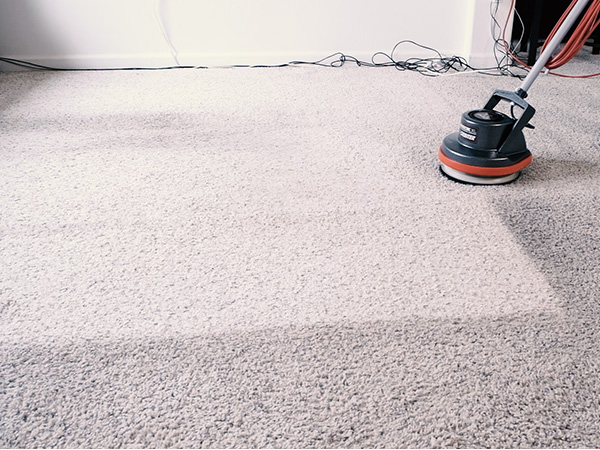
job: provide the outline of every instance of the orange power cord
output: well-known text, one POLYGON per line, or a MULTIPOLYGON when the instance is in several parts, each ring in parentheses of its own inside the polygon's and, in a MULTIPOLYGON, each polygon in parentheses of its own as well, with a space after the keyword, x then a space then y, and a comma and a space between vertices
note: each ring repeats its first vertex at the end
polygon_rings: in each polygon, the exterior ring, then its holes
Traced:
MULTIPOLYGON (((560 51, 560 52, 549 60, 545 67, 550 70, 560 67, 572 59, 581 49, 589 38, 592 33, 600 24, 600 0, 592 0, 590 4, 570 38, 560 51)), ((563 14, 544 43, 542 50, 543 51, 565 19, 577 2, 577 0, 572 0, 571 4, 563 14)), ((528 68, 532 68, 514 55, 505 39, 505 33, 511 13, 509 13, 503 32, 503 41, 507 52, 519 63, 528 68)), ((600 76, 600 72, 598 73, 583 75, 568 75, 552 72, 548 73, 558 76, 570 78, 586 78, 600 76)), ((513 11, 515 0, 512 0, 510 11, 513 11)))

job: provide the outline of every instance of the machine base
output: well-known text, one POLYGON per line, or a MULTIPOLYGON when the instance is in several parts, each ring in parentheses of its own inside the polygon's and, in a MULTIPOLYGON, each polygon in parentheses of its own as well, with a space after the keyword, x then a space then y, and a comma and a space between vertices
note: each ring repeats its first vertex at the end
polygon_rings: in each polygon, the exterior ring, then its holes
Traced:
POLYGON ((506 156, 491 152, 476 151, 463 146, 457 142, 455 134, 447 136, 439 150, 438 157, 440 164, 440 168, 445 175, 454 180, 470 184, 487 185, 494 185, 510 183, 518 178, 522 170, 532 162, 532 155, 526 148, 517 153, 511 154, 506 156))
POLYGON ((440 162, 440 169, 443 174, 454 181, 458 181, 463 183, 477 185, 500 185, 509 183, 514 181, 519 177, 521 173, 520 171, 510 174, 502 176, 485 176, 473 175, 456 170, 440 162))

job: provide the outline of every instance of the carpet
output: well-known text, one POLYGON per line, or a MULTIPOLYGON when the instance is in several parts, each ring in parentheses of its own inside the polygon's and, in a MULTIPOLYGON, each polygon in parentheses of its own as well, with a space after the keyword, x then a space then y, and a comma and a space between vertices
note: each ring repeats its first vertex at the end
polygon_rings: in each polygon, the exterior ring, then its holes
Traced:
MULTIPOLYGON (((600 447, 600 287, 600 133, 600 80, 539 76, 528 98, 537 111, 525 136, 535 159, 516 182, 503 186, 472 186, 451 182, 438 171, 437 150, 444 135, 457 130, 461 112, 482 106, 495 89, 515 90, 520 80, 473 73, 432 78, 388 68, 311 67, 103 72, 21 72, 0 74, 0 447, 216 448, 299 447, 600 447)), ((584 50, 563 73, 598 72, 599 58, 584 50)))

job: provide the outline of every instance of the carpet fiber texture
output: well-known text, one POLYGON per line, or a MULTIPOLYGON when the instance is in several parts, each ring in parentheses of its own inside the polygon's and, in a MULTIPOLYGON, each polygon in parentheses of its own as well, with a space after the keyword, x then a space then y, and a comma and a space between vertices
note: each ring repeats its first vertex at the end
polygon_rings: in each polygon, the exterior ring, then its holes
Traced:
MULTIPOLYGON (((600 447, 600 435, 600 80, 540 76, 528 98, 537 111, 526 137, 535 160, 515 183, 503 186, 469 186, 450 181, 438 171, 437 150, 444 135, 457 130, 462 111, 481 107, 494 90, 518 88, 518 79, 471 74, 431 78, 410 72, 345 66, 341 68, 228 69, 112 72, 0 73, 0 447, 600 447)), ((574 73, 598 72, 600 60, 585 51, 563 71, 574 73)))

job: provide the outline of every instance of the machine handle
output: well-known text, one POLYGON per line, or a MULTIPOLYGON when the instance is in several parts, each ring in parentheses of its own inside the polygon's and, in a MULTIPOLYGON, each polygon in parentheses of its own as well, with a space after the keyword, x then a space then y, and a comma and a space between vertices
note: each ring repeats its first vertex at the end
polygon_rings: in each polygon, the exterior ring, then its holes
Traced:
MULTIPOLYGON (((524 127, 528 126, 529 121, 533 116, 536 110, 530 105, 516 92, 501 90, 496 90, 488 101, 484 107, 484 109, 493 110, 496 105, 502 100, 507 101, 520 107, 523 111, 519 118, 516 121, 511 131, 498 151, 500 153, 508 154, 507 149, 510 149, 512 140, 516 139, 524 127)), ((530 124, 529 127, 533 127, 530 124)))
MULTIPOLYGON (((488 101, 484 107, 484 109, 493 109, 502 99, 515 104, 525 111, 529 108, 535 112, 535 110, 521 97, 515 92, 502 90, 496 90, 488 101)), ((531 117, 533 114, 531 112, 531 117)))

